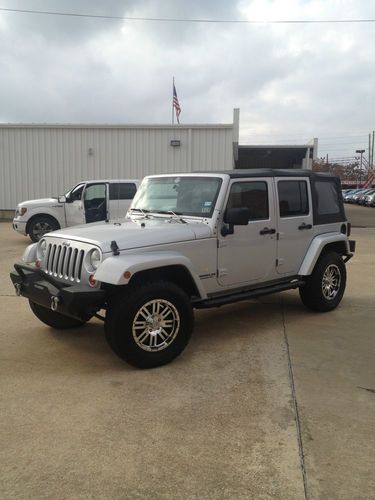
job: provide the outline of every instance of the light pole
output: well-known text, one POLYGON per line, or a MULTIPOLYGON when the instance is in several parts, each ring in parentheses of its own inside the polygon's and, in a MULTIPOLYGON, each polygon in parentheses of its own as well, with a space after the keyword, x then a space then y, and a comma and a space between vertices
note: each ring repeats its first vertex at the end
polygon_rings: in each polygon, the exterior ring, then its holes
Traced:
POLYGON ((363 149, 359 150, 355 150, 357 151, 355 152, 360 154, 360 174, 359 183, 359 187, 361 187, 362 179, 362 165, 363 153, 366 151, 363 149))

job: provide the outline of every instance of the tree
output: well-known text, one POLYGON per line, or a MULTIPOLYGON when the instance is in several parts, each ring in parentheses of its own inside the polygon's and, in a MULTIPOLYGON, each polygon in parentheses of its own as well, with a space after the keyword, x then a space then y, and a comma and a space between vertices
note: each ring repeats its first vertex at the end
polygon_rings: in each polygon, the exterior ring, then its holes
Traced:
POLYGON ((359 166, 359 162, 355 160, 351 162, 343 164, 326 162, 324 159, 319 159, 313 162, 312 170, 318 172, 330 172, 336 174, 343 181, 357 183, 360 181, 361 173, 359 166))

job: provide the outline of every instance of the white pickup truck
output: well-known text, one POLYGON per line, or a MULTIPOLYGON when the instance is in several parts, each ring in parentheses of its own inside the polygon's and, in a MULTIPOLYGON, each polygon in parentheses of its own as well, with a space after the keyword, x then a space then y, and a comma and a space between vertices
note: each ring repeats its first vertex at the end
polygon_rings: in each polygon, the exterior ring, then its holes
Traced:
POLYGON ((25 201, 17 205, 15 216, 13 220, 13 229, 24 235, 29 235, 32 241, 36 242, 40 240, 42 236, 48 232, 67 227, 109 219, 116 219, 124 217, 137 190, 140 183, 139 180, 121 180, 100 180, 82 181, 64 195, 57 197, 25 201))

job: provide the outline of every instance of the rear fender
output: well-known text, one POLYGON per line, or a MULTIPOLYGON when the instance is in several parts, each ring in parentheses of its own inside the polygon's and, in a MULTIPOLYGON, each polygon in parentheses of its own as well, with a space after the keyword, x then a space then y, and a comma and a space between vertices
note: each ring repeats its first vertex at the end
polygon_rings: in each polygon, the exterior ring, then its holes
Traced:
POLYGON ((349 242, 346 235, 339 233, 328 233, 317 236, 313 239, 310 245, 305 257, 299 270, 298 274, 302 276, 307 276, 311 274, 319 257, 326 246, 333 243, 341 243, 343 247, 342 255, 352 255, 349 246, 349 242))

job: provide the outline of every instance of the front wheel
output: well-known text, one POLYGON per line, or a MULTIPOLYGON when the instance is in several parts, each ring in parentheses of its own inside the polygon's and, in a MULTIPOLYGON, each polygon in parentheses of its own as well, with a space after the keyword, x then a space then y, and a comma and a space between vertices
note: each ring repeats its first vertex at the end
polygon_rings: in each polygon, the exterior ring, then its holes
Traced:
POLYGON ((105 324, 105 333, 108 343, 113 351, 122 359, 139 368, 151 368, 167 364, 181 353, 189 341, 193 326, 193 311, 188 297, 182 289, 170 282, 159 281, 145 284, 128 290, 114 301, 108 309, 105 324))
POLYGON ((305 306, 315 311, 322 312, 326 312, 335 309, 341 301, 346 287, 346 267, 340 255, 333 252, 324 255, 320 257, 316 264, 312 274, 307 279, 306 284, 299 289, 301 299, 305 306))
POLYGON ((36 216, 29 222, 27 230, 31 240, 34 242, 38 242, 46 233, 59 229, 60 227, 58 223, 54 218, 47 216, 36 216))
POLYGON ((44 323, 49 326, 55 329, 64 329, 77 328, 82 326, 87 322, 83 320, 81 322, 80 320, 68 317, 52 310, 42 306, 30 300, 29 299, 29 304, 31 309, 37 318, 44 323))

